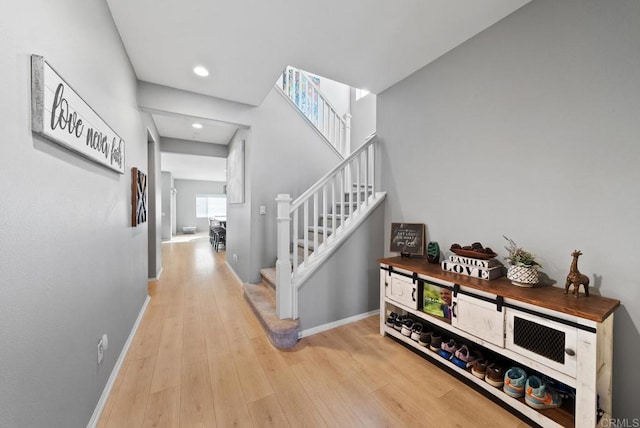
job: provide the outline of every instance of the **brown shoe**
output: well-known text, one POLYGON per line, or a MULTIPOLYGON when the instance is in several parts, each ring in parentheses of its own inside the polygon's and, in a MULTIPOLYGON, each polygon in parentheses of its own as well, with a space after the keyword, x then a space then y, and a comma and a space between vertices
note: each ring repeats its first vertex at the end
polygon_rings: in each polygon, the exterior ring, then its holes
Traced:
POLYGON ((471 371, 473 375, 480 379, 484 380, 485 378, 487 366, 489 365, 489 361, 486 359, 478 359, 473 362, 471 371))
POLYGON ((504 383, 504 368, 496 363, 491 363, 486 369, 486 374, 485 378, 486 382, 495 387, 501 388, 504 383))

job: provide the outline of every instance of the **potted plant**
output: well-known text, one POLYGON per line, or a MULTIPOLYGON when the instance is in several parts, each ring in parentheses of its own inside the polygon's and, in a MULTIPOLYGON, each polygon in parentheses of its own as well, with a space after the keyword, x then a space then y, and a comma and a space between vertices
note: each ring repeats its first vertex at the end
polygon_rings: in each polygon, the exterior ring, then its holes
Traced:
POLYGON ((522 249, 511 239, 503 235, 504 238, 508 241, 509 245, 505 247, 508 252, 508 256, 505 258, 510 265, 507 272, 507 278, 515 285, 523 287, 531 287, 538 283, 538 269, 541 265, 535 260, 535 256, 531 253, 522 249))

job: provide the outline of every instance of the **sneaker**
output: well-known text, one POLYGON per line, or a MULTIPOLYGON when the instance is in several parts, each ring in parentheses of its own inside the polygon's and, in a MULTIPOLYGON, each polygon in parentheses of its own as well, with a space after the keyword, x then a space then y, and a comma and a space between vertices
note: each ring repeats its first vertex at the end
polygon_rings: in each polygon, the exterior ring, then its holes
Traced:
POLYGON ((495 387, 499 388, 503 387, 504 383, 504 379, 505 373, 503 367, 496 363, 491 363, 486 367, 485 381, 491 385, 495 387))
POLYGON ((556 391, 559 395, 561 399, 565 400, 574 399, 576 398, 576 394, 575 389, 565 384, 547 376, 542 376, 542 383, 545 384, 548 389, 552 389, 556 391))
POLYGON ((411 333, 410 338, 415 341, 418 341, 420 337, 423 327, 423 326, 420 322, 416 322, 412 325, 414 326, 411 329, 411 333))
POLYGON ((473 375, 480 379, 485 380, 486 370, 489 364, 489 363, 488 359, 481 358, 476 360, 472 363, 472 366, 471 371, 473 375))
POLYGON ((526 404, 535 409, 542 409, 555 408, 561 406, 562 400, 558 393, 553 389, 544 384, 541 379, 536 376, 531 376, 526 380, 525 395, 525 400, 526 404))
POLYGON ((455 351, 451 360, 455 364, 462 369, 466 369, 472 366, 473 362, 477 359, 481 358, 481 354, 477 351, 470 351, 466 345, 462 345, 459 349, 455 351))
POLYGON ((431 340, 431 336, 433 332, 430 330, 423 328, 423 330, 418 340, 418 344, 421 346, 425 347, 429 346, 431 340))
POLYGON ((397 315, 395 312, 391 312, 388 317, 386 321, 386 325, 393 328, 395 323, 396 317, 397 319, 397 315))
POLYGON ((395 319, 394 324, 394 329, 400 332, 402 329, 403 324, 405 319, 403 315, 400 315, 395 319))
POLYGON ((442 342, 441 344, 441 348, 438 352, 439 355, 444 358, 448 360, 450 360, 455 352, 458 348, 458 344, 456 343, 454 339, 450 339, 446 342, 442 342))
POLYGON ((505 373, 504 378, 504 382, 503 391, 508 395, 515 398, 519 398, 524 396, 524 391, 526 383, 527 377, 526 372, 522 369, 518 367, 512 367, 505 373))
POLYGON ((431 339, 429 347, 430 347, 431 351, 437 352, 441 349, 442 337, 440 333, 433 332, 431 336, 431 339))
POLYGON ((401 334, 407 337, 411 337, 411 330, 413 326, 414 322, 410 318, 406 318, 401 328, 401 334))

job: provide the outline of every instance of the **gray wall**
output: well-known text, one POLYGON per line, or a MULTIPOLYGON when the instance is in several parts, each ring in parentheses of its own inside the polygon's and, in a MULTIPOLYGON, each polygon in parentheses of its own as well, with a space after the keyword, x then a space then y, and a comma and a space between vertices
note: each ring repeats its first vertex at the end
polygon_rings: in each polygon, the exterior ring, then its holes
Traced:
POLYGON ((177 233, 182 233, 183 226, 197 226, 197 232, 207 232, 209 227, 208 222, 208 218, 196 218, 196 195, 220 195, 224 193, 224 182, 205 181, 195 180, 188 180, 174 179, 174 185, 177 190, 176 207, 177 233))
POLYGON ((379 266, 376 261, 381 255, 380 250, 384 243, 384 220, 385 211, 383 202, 329 258, 326 263, 303 284, 299 291, 299 309, 302 330, 308 329, 379 309, 379 266))
POLYGON ((163 137, 162 136, 160 146, 162 152, 176 153, 198 155, 202 156, 221 157, 226 158, 227 156, 228 149, 226 145, 218 144, 205 143, 194 141, 163 137))
POLYGON ((172 222, 171 199, 171 190, 174 186, 174 181, 171 173, 163 171, 161 174, 161 219, 161 240, 164 241, 171 240, 172 236, 172 227, 171 229, 172 222))
POLYGON ((142 116, 147 130, 148 150, 147 156, 148 170, 148 275, 149 279, 157 279, 162 271, 161 235, 162 217, 161 213, 162 209, 161 178, 160 164, 161 160, 159 143, 160 139, 159 135, 154 123, 149 114, 143 114, 142 116))
POLYGON ((245 161, 250 198, 246 208, 251 214, 251 246, 247 249, 243 249, 243 253, 249 252, 250 256, 249 278, 241 278, 255 283, 260 280, 258 269, 275 266, 277 253, 276 242, 276 198, 279 193, 288 193, 295 199, 337 164, 338 158, 334 151, 329 147, 280 93, 273 88, 260 106, 254 110, 251 138, 245 145, 246 155, 245 161), (258 215, 260 205, 266 206, 266 215, 258 215))
POLYGON ((2 143, 0 147, 0 186, 2 195, 0 233, 0 427, 82 427, 88 423, 109 376, 147 296, 147 223, 131 228, 131 166, 147 170, 147 138, 136 103, 136 80, 105 2, 70 0, 60 4, 44 0, 10 3, 0 14, 0 116, 2 120, 2 143), (125 173, 121 175, 96 164, 30 132, 30 54, 41 54, 126 143, 125 173), (101 365, 97 365, 97 343, 103 332, 109 335, 109 346, 101 365))
POLYGON ((247 173, 247 149, 252 145, 252 130, 240 129, 233 137, 229 144, 229 147, 243 140, 245 141, 245 198, 243 203, 227 204, 227 215, 226 256, 227 262, 232 268, 238 277, 246 282, 250 277, 251 219, 252 214, 259 215, 251 211, 251 192, 252 188, 249 181, 247 173))
POLYGON ((638 417, 636 389, 640 379, 635 360, 640 351, 640 280, 637 274, 640 198, 637 187, 640 180, 638 137, 640 133, 640 1, 539 0, 533 2, 378 96, 378 134, 382 142, 383 189, 389 191, 385 217, 386 238, 391 221, 426 222, 429 238, 446 248, 451 244, 479 241, 505 256, 503 233, 538 256, 549 278, 561 285, 567 274, 573 249, 583 250, 579 269, 590 276, 594 292, 621 300, 622 306, 615 314, 614 375, 614 416, 621 418, 638 417))

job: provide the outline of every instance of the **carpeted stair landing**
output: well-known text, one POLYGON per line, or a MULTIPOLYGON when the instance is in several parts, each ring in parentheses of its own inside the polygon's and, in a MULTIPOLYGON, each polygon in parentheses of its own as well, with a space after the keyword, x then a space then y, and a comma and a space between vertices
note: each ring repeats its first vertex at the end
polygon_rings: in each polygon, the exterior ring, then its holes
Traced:
POLYGON ((293 347, 298 341, 299 320, 285 319, 282 320, 277 317, 275 307, 275 268, 261 269, 262 282, 258 284, 244 284, 244 297, 261 323, 273 345, 278 348, 285 349, 293 347))

